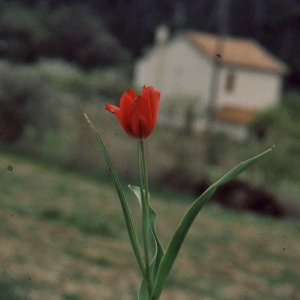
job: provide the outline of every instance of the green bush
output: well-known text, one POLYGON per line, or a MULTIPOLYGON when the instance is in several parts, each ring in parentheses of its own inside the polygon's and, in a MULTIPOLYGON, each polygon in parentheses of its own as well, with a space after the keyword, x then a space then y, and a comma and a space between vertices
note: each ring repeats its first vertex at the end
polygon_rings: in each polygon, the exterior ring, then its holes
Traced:
POLYGON ((26 125, 31 125, 39 136, 47 129, 56 125, 56 117, 54 111, 56 106, 52 104, 54 100, 51 96, 49 87, 45 85, 41 79, 36 78, 30 74, 29 70, 25 67, 6 62, 0 62, 0 141, 13 143, 20 139, 22 135, 26 125))
POLYGON ((255 131, 265 131, 265 138, 256 142, 252 149, 265 147, 269 147, 275 144, 275 149, 272 154, 263 159, 255 168, 261 171, 268 182, 273 183, 277 183, 282 180, 295 181, 300 181, 300 174, 297 167, 300 163, 300 117, 299 113, 300 109, 300 95, 296 94, 289 94, 284 97, 281 105, 270 110, 260 114, 253 122, 252 127, 255 131))
POLYGON ((0 15, 0 42, 1 40, 0 53, 1 56, 14 61, 24 62, 33 61, 42 53, 47 49, 47 45, 46 45, 49 35, 47 30, 42 21, 43 17, 39 11, 23 7, 24 6, 13 4, 8 4, 4 6, 0 15))

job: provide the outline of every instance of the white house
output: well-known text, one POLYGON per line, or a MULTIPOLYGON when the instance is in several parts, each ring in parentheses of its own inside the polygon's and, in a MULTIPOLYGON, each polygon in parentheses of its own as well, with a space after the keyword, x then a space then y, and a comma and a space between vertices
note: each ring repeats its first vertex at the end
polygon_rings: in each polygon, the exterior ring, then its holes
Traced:
POLYGON ((186 31, 176 35, 172 39, 168 39, 166 28, 161 28, 158 32, 157 40, 154 46, 136 63, 134 83, 137 88, 145 84, 152 85, 161 92, 161 104, 158 121, 162 123, 169 123, 180 126, 185 122, 186 115, 192 112, 194 116, 193 127, 200 127, 207 114, 208 104, 213 105, 215 116, 223 125, 237 129, 242 134, 243 128, 256 112, 273 106, 280 101, 283 77, 288 71, 288 67, 272 55, 254 40, 250 39, 227 37, 221 38, 215 35, 192 31, 186 31))

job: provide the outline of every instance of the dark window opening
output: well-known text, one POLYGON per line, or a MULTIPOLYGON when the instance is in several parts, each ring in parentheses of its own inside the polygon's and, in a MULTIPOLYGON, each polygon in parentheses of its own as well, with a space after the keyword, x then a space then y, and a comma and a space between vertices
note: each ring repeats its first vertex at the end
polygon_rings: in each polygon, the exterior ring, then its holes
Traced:
POLYGON ((229 71, 227 75, 226 82, 226 91, 231 92, 234 90, 235 84, 235 76, 236 78, 234 71, 229 71))

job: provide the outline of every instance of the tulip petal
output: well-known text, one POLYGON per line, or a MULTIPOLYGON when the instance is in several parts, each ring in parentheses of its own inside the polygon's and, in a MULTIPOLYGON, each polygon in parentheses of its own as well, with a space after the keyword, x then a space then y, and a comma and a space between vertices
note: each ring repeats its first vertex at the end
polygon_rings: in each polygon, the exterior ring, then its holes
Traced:
POLYGON ((134 137, 134 135, 132 125, 132 118, 131 105, 134 100, 137 96, 135 92, 130 89, 129 89, 121 96, 120 103, 120 107, 119 111, 116 111, 116 115, 119 122, 125 132, 132 137, 134 137))
POLYGON ((119 108, 110 104, 106 104, 105 106, 105 110, 106 110, 112 113, 116 113, 114 112, 121 110, 119 108))
POLYGON ((132 122, 133 130, 136 135, 139 139, 143 139, 147 138, 152 131, 154 124, 152 118, 151 110, 149 101, 148 97, 138 96, 138 98, 133 102, 131 106, 132 112, 132 122))
POLYGON ((148 97, 151 109, 152 118, 153 124, 156 124, 157 117, 159 104, 160 100, 160 93, 157 89, 156 91, 152 86, 146 87, 147 86, 143 86, 142 90, 142 94, 144 97, 148 97))
POLYGON ((127 89, 123 94, 121 97, 120 102, 120 109, 123 110, 129 109, 132 102, 136 99, 138 95, 132 90, 131 89, 127 89))

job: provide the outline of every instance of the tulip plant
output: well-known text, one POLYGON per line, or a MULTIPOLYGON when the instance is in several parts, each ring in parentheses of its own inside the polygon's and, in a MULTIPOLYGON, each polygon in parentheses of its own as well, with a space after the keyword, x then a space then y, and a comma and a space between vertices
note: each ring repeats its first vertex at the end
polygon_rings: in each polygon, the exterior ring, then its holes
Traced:
POLYGON ((160 92, 151 87, 142 86, 142 95, 136 94, 133 90, 129 89, 121 96, 119 108, 109 104, 105 105, 105 110, 115 114, 124 131, 132 138, 138 141, 138 163, 139 187, 129 185, 130 190, 134 193, 138 200, 141 208, 142 218, 142 229, 143 243, 142 248, 137 237, 136 231, 133 225, 131 214, 118 177, 107 152, 105 146, 95 128, 86 115, 85 116, 102 149, 112 175, 124 216, 132 248, 143 278, 140 287, 138 295, 138 300, 159 300, 165 283, 189 229, 193 222, 199 212, 215 191, 218 186, 232 179, 272 150, 272 148, 254 157, 243 162, 226 174, 220 179, 209 187, 202 195, 198 197, 186 212, 177 228, 166 249, 163 249, 156 231, 156 224, 157 214, 150 204, 150 197, 148 183, 146 158, 144 141, 151 133, 156 123, 157 116, 160 98, 160 92))

